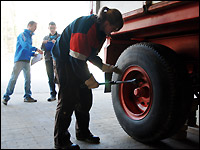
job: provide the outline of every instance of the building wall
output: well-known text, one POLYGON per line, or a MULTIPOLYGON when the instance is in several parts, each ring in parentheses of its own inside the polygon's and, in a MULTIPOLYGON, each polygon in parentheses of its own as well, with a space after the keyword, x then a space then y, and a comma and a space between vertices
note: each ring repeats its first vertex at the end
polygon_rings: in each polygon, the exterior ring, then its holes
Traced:
POLYGON ((143 7, 143 5, 144 1, 93 1, 93 4, 94 14, 97 14, 99 9, 105 6, 109 7, 110 8, 115 8, 119 10, 122 14, 136 9, 143 7))
MULTIPOLYGON (((105 6, 109 7, 110 8, 114 8, 118 9, 122 14, 124 13, 128 13, 126 12, 132 11, 139 8, 142 8, 145 2, 146 1, 91 1, 93 4, 93 9, 94 9, 93 13, 96 14, 97 14, 99 9, 105 6)), ((162 1, 152 1, 153 5, 154 4, 162 1)))
POLYGON ((143 6, 143 2, 145 1, 100 1, 100 8, 101 8, 105 6, 109 7, 110 8, 114 8, 118 9, 121 13, 125 13, 131 11, 142 7, 143 6))

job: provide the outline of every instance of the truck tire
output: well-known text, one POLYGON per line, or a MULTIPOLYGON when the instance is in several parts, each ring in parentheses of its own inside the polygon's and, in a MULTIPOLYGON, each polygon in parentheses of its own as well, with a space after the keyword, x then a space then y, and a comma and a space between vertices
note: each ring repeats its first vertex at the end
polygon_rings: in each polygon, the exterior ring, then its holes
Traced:
POLYGON ((136 85, 132 83, 126 83, 118 85, 112 85, 111 90, 113 106, 117 118, 121 126, 127 134, 138 141, 145 143, 154 142, 167 138, 175 134, 185 123, 191 106, 192 96, 191 86, 185 66, 174 51, 164 45, 142 42, 143 43, 138 43, 129 47, 121 54, 116 63, 116 64, 123 73, 119 75, 120 74, 113 73, 112 80, 114 81, 119 80, 123 81, 130 80, 134 78, 138 81, 143 81, 136 85))

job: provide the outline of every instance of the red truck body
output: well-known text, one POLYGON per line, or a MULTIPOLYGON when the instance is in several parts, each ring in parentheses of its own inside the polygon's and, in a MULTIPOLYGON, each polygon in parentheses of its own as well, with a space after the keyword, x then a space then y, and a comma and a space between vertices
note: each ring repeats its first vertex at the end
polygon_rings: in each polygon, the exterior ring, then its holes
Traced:
POLYGON ((183 59, 187 66, 189 73, 194 73, 199 72, 199 1, 163 1, 150 6, 149 8, 145 7, 123 14, 124 22, 124 26, 119 32, 112 34, 111 38, 107 38, 107 45, 105 49, 105 62, 109 64, 115 64, 118 58, 123 51, 129 46, 142 41, 156 43, 164 45, 170 48, 180 55, 183 59))
MULTIPOLYGON (((199 1, 162 1, 152 5, 152 1, 146 1, 142 8, 123 14, 124 22, 123 28, 119 31, 107 38, 107 45, 104 50, 105 59, 105 63, 115 65, 122 71, 122 74, 112 73, 105 73, 105 81, 123 81, 135 79, 139 84, 121 84, 117 86, 105 85, 105 92, 111 92, 114 110, 120 124, 126 133, 135 139, 141 142, 152 142, 172 136, 180 130, 184 124, 189 126, 196 127, 196 110, 198 109, 200 85, 199 82, 199 1)), ((186 137, 186 133, 184 130, 180 135, 186 137)))

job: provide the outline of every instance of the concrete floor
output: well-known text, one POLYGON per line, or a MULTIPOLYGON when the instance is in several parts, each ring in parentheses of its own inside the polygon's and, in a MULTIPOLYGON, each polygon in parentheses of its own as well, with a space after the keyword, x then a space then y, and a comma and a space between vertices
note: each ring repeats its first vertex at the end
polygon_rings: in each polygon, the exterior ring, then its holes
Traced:
MULTIPOLYGON (((1 148, 10 149, 53 149, 54 145, 53 141, 53 137, 54 121, 57 100, 53 102, 47 102, 46 99, 50 95, 47 93, 35 93, 34 98, 38 99, 38 103, 24 103, 22 98, 24 94, 14 94, 11 100, 8 104, 8 106, 1 104, 1 148)), ((164 148, 183 149, 199 149, 199 138, 198 129, 188 129, 190 130, 187 134, 187 139, 180 141, 170 138, 166 139, 154 144, 150 145, 143 144, 134 140, 126 134, 120 126, 115 116, 112 105, 111 98, 111 94, 104 94, 103 89, 93 90, 94 95, 94 99, 93 106, 91 110, 91 115, 90 128, 93 134, 98 135, 101 139, 101 144, 89 144, 75 139, 75 134, 74 130, 75 118, 73 114, 72 121, 69 131, 71 132, 71 138, 72 142, 79 144, 81 148, 86 149, 156 149, 164 148)))
MULTIPOLYGON (((54 147, 53 135, 54 127, 55 109, 56 111, 57 100, 53 102, 47 102, 46 100, 49 96, 49 90, 47 78, 44 66, 44 62, 40 62, 35 66, 33 66, 31 71, 36 72, 40 67, 39 73, 32 73, 31 90, 32 88, 33 97, 39 101, 36 103, 24 103, 23 100, 24 91, 23 90, 24 83, 23 74, 21 73, 17 82, 15 90, 7 107, 1 103, 1 149, 53 149, 54 147)), ((112 104, 111 95, 110 93, 103 93, 103 87, 100 88, 93 90, 93 106, 91 110, 91 117, 90 126, 91 132, 95 135, 99 136, 101 140, 99 144, 90 144, 80 141, 76 140, 75 135, 74 129, 75 125, 75 118, 73 114, 72 118, 72 122, 70 126, 69 130, 71 134, 71 141, 78 144, 83 149, 199 149, 199 128, 189 128, 187 134, 187 138, 181 141, 170 138, 161 141, 154 144, 149 145, 138 142, 127 135, 120 126, 115 116, 112 104)), ((3 65, 1 72, 1 98, 2 98, 9 80, 13 65, 11 62, 11 65, 3 65)))

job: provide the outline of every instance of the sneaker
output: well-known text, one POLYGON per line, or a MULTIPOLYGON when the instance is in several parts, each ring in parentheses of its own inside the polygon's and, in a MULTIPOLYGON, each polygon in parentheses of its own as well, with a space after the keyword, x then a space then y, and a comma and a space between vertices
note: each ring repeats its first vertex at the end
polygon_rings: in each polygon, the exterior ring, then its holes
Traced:
POLYGON ((36 100, 31 97, 28 97, 24 99, 24 102, 37 102, 37 100, 36 100))
POLYGON ((4 105, 7 105, 8 100, 4 98, 2 102, 4 105))
POLYGON ((56 100, 56 97, 52 96, 46 100, 49 102, 54 101, 56 100))

